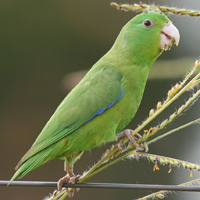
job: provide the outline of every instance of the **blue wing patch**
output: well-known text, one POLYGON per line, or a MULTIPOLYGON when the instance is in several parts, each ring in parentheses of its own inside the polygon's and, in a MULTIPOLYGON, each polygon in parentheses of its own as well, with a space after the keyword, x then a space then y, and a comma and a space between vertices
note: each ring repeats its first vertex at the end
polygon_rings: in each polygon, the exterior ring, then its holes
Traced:
POLYGON ((96 116, 101 114, 106 110, 112 106, 121 99, 124 94, 125 90, 125 88, 124 88, 119 96, 115 101, 110 103, 107 107, 103 109, 99 109, 93 116, 88 119, 85 123, 89 121, 96 116))
MULTIPOLYGON (((85 123, 89 121, 96 116, 101 114, 106 110, 112 106, 122 98, 125 92, 125 88, 124 88, 121 93, 116 100, 110 103, 106 108, 100 109, 91 117, 86 121, 85 122, 85 123)), ((67 129, 71 127, 72 126, 67 126, 63 129, 67 129)))

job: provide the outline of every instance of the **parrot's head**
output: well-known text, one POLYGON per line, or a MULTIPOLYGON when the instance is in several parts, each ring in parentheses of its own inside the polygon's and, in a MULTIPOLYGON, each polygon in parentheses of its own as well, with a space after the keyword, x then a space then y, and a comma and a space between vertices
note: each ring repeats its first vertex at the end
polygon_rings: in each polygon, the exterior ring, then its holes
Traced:
POLYGON ((154 62, 157 57, 165 50, 170 50, 172 44, 176 44, 176 47, 179 43, 180 35, 178 30, 168 18, 167 16, 162 13, 155 11, 150 11, 139 14, 132 19, 125 25, 120 33, 119 38, 120 43, 122 44, 121 47, 118 45, 119 48, 126 53, 129 52, 129 56, 133 56, 136 61, 137 58, 137 62, 141 62, 141 58, 145 62, 150 62, 150 61, 154 62))

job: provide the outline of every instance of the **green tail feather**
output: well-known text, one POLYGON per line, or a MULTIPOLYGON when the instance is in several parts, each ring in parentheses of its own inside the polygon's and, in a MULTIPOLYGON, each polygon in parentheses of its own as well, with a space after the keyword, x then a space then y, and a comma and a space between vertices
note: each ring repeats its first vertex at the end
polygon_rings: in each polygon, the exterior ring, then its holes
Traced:
POLYGON ((36 154, 32 157, 31 157, 23 163, 22 164, 19 168, 15 173, 8 184, 9 185, 13 180, 17 178, 18 179, 20 179, 27 174, 27 173, 40 166, 47 162, 50 159, 47 159, 48 155, 51 153, 52 149, 45 149, 46 151, 47 152, 43 151, 42 150, 42 154, 41 152, 37 154, 36 154))

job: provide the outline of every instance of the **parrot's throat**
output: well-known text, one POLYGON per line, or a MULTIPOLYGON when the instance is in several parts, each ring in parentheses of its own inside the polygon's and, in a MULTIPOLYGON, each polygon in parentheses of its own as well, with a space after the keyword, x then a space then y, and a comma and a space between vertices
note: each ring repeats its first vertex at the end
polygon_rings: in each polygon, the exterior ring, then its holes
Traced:
POLYGON ((125 45, 126 43, 124 45, 120 45, 116 42, 111 49, 107 54, 110 60, 111 59, 115 58, 114 59, 113 61, 120 66, 125 65, 129 66, 134 65, 148 66, 150 68, 159 56, 162 54, 163 50, 158 49, 158 45, 155 45, 155 47, 150 47, 152 48, 147 47, 143 48, 143 46, 138 46, 140 47, 133 45, 125 45))

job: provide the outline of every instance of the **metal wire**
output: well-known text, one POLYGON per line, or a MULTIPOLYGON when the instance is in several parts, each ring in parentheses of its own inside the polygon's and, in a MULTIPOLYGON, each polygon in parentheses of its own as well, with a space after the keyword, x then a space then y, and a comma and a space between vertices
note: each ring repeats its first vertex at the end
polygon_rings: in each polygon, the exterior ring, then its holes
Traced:
MULTIPOLYGON (((77 188, 90 188, 109 189, 125 189, 144 190, 161 190, 180 191, 199 192, 200 192, 200 186, 187 186, 167 185, 162 185, 142 184, 131 184, 111 183, 78 183, 72 184, 68 183, 64 183, 63 186, 64 187, 77 188)), ((9 184, 9 180, 7 181, 0 180, 0 186, 8 186, 6 185, 12 186, 16 186, 35 187, 57 187, 57 182, 52 182, 32 181, 13 181, 9 184)))

